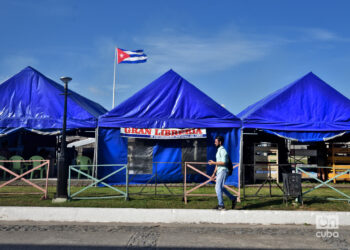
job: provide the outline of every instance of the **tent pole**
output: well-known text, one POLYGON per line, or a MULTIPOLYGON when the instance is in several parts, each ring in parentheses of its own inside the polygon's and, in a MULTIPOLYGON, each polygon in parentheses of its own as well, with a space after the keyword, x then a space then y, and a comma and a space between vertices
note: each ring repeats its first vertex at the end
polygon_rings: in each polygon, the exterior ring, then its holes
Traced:
POLYGON ((95 130, 95 144, 94 151, 93 168, 93 175, 96 179, 97 175, 97 171, 98 157, 98 136, 99 128, 97 125, 97 128, 95 130))
POLYGON ((245 170, 243 164, 243 134, 243 128, 241 128, 241 130, 240 135, 241 133, 240 140, 240 153, 239 164, 240 178, 243 177, 241 181, 240 179, 242 186, 243 184, 243 201, 245 198, 245 170))
POLYGON ((116 83, 116 72, 117 56, 117 46, 115 49, 114 67, 114 71, 113 84, 113 97, 112 110, 115 106, 115 99, 116 83))

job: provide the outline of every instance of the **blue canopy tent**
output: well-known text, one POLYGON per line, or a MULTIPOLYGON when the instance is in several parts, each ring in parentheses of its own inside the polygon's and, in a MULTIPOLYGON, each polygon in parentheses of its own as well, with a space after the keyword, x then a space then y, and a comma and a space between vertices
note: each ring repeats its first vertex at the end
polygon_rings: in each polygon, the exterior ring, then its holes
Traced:
MULTIPOLYGON (((31 67, 27 67, 0 85, 0 136, 6 136, 21 131, 28 131, 42 135, 58 135, 61 133, 63 121, 64 97, 64 87, 50 79, 31 67)), ((67 130, 73 130, 77 129, 88 130, 95 130, 97 126, 97 120, 99 115, 108 112, 102 106, 80 95, 73 91, 69 90, 67 104, 67 130)))
MULTIPOLYGON (((32 130, 56 130, 62 128, 64 99, 62 94, 64 91, 64 87, 50 79, 31 67, 27 67, 20 72, 4 82, 0 86, 0 107, 1 111, 0 116, 0 128, 4 131, 11 131, 14 129, 22 128, 32 130)), ((69 90, 67 104, 68 108, 67 113, 67 129, 86 128, 93 129, 97 127, 97 120, 99 115, 108 112, 102 106, 80 95, 73 91, 69 90)))
POLYGON ((249 128, 260 129, 266 132, 274 134, 290 140, 296 140, 301 142, 324 141, 340 136, 350 130, 350 100, 346 97, 330 86, 310 71, 308 74, 271 94, 242 111, 238 115, 242 120, 243 128, 249 128))
MULTIPOLYGON (((225 139, 225 146, 233 162, 239 162, 239 150, 241 121, 236 117, 201 91, 172 70, 167 72, 112 110, 99 117, 98 164, 128 164, 128 138, 121 136, 121 128, 158 129, 175 128, 179 129, 192 128, 206 129, 206 160, 215 159, 216 150, 214 143, 216 135, 222 135, 225 139)), ((131 177, 131 183, 146 183, 157 170, 158 182, 183 182, 183 176, 181 163, 184 150, 183 145, 184 140, 176 139, 163 140, 159 139, 153 139, 151 145, 153 151, 151 156, 154 162, 179 162, 180 164, 166 165, 153 166, 153 172, 148 174, 139 174, 131 177)), ((237 169, 226 183, 238 186, 238 174, 237 169)), ((107 179, 109 183, 115 184, 124 182, 123 178, 114 177, 107 179)), ((197 175, 187 176, 193 181, 202 181, 197 175)), ((207 172, 212 173, 213 167, 208 165, 207 172)), ((101 176, 107 175, 105 172, 101 172, 101 176)))
MULTIPOLYGON (((242 146, 245 156, 248 156, 251 151, 257 149, 254 147, 249 147, 249 143, 258 141, 261 142, 261 137, 268 137, 269 134, 273 134, 271 140, 281 139, 285 142, 278 145, 278 161, 277 168, 272 161, 269 175, 258 189, 257 194, 263 185, 268 182, 270 183, 270 195, 271 193, 271 179, 272 167, 275 167, 274 171, 278 170, 277 174, 294 170, 304 178, 316 180, 322 184, 303 192, 303 195, 312 191, 324 185, 331 180, 330 178, 341 175, 347 168, 341 167, 337 170, 335 167, 335 160, 333 148, 333 139, 337 140, 350 131, 350 100, 322 80, 311 72, 301 78, 280 89, 245 109, 238 115, 242 120, 244 133, 242 133, 242 146), (333 171, 324 166, 329 165, 329 154, 327 157, 327 147, 325 141, 331 140, 332 147, 328 148, 332 150, 333 171), (254 129, 258 136, 253 139, 249 134, 249 129, 254 129), (303 149, 296 153, 296 145, 303 149), (284 154, 285 158, 282 158, 280 152, 284 154), (268 133, 260 133, 260 130, 268 133)), ((249 158, 245 157, 245 161, 243 165, 244 173, 254 171, 254 178, 260 173, 264 174, 266 163, 259 165, 259 156, 254 151, 254 168, 249 168, 249 158)), ((330 187, 334 190, 349 199, 348 196, 333 187, 330 187)))

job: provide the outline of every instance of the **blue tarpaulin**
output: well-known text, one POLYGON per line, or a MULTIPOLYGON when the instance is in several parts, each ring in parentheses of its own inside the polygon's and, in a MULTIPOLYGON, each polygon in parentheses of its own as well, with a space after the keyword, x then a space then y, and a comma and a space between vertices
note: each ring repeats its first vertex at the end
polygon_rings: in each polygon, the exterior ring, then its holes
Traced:
POLYGON ((293 139, 305 142, 310 141, 322 141, 342 135, 346 131, 350 131, 350 100, 346 97, 330 86, 311 72, 300 79, 280 89, 247 108, 237 115, 242 119, 243 124, 243 128, 250 128, 261 129, 266 131, 289 139, 293 139))
POLYGON ((61 133, 61 130, 56 129, 52 129, 38 130, 26 128, 0 128, 0 137, 5 136, 16 133, 20 131, 30 131, 30 132, 39 134, 44 135, 57 135, 61 133))
POLYGON ((213 128, 227 127, 236 128, 241 127, 241 121, 236 117, 212 99, 172 70, 169 71, 139 91, 131 97, 116 107, 99 118, 99 127, 121 127, 144 128, 213 128))
MULTIPOLYGON (((44 130, 61 129, 63 124, 64 94, 64 87, 50 79, 31 67, 27 67, 0 85, 0 128, 22 128, 40 130, 44 130)), ((67 113, 67 129, 82 128, 96 128, 98 116, 107 112, 102 106, 72 91, 68 90, 67 113)))
POLYGON ((310 132, 290 131, 279 131, 263 130, 266 132, 272 134, 291 140, 302 142, 309 142, 326 141, 343 135, 349 132, 310 132))
MULTIPOLYGON (((159 164, 153 163, 153 174, 144 174, 130 175, 130 184, 144 183, 148 182, 157 170, 157 183, 178 183, 183 181, 182 166, 181 167, 182 157, 182 149, 180 140, 154 140, 155 144, 153 148, 153 162, 180 162, 180 164, 159 164)), ((98 158, 99 164, 128 164, 128 138, 120 136, 120 129, 104 128, 99 128, 99 137, 98 158)), ((225 140, 224 145, 233 162, 238 163, 239 161, 240 129, 236 128, 213 128, 208 129, 207 148, 207 160, 211 159, 215 161, 216 153, 216 148, 214 144, 215 137, 219 135, 223 136, 225 140)), ((106 180, 111 184, 120 184, 125 183, 125 177, 121 175, 116 175, 106 180)), ((236 168, 231 176, 227 179, 227 183, 237 186, 238 184, 238 168, 236 168)), ((199 175, 188 175, 187 178, 188 182, 200 182, 207 179, 199 175)), ((101 177, 107 175, 113 168, 106 167, 99 170, 99 176, 101 177)), ((214 167, 208 165, 206 169, 208 174, 212 174, 214 167)), ((154 178, 148 183, 155 183, 155 178, 154 178)))
MULTIPOLYGON (((216 149, 214 145, 215 136, 222 135, 225 139, 225 146, 233 162, 239 162, 240 129, 241 125, 241 120, 232 114, 201 91, 172 70, 170 70, 109 112, 99 117, 98 164, 127 164, 128 146, 128 138, 120 136, 120 127, 145 128, 207 128, 207 159, 215 160, 216 149)), ((153 162, 181 162, 176 164, 153 164, 153 173, 130 176, 131 183, 147 183, 157 170, 157 182, 183 182, 182 161, 182 145, 181 140, 172 140, 154 140, 153 153, 153 162)), ((239 175, 237 170, 227 179, 227 184, 237 185, 239 175)), ((115 184, 124 183, 125 179, 123 176, 115 176, 108 179, 108 183, 115 184)), ((197 174, 187 175, 189 181, 199 182, 204 179, 197 174)), ((112 171, 106 168, 98 173, 101 177, 112 171)), ((209 175, 213 172, 213 167, 208 165, 205 169, 209 175)), ((156 179, 152 179, 149 183, 154 183, 156 179)))

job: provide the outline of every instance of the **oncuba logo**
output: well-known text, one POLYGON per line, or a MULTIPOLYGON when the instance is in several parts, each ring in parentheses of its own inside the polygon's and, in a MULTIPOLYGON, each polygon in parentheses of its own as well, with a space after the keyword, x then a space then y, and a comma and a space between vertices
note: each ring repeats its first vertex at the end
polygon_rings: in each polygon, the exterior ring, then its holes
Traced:
POLYGON ((339 238, 339 232, 335 231, 335 229, 339 229, 339 216, 337 215, 321 214, 323 215, 316 215, 316 229, 320 229, 316 233, 316 237, 321 238, 339 238))

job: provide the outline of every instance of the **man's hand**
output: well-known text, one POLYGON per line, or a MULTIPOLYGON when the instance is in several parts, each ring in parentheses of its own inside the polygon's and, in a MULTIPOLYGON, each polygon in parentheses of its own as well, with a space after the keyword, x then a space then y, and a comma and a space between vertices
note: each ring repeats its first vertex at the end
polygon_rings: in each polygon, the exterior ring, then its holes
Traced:
POLYGON ((209 165, 214 165, 214 161, 210 160, 208 162, 209 165))

